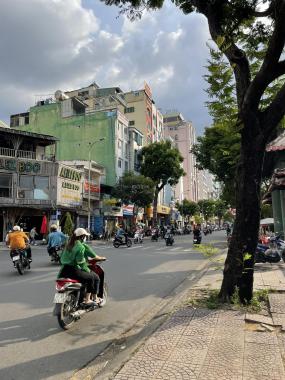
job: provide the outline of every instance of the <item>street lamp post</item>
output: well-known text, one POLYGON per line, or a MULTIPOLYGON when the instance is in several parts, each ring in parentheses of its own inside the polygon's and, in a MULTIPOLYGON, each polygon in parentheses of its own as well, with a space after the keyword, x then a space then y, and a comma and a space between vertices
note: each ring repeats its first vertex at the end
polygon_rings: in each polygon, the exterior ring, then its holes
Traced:
POLYGON ((89 163, 88 170, 88 232, 90 233, 91 212, 91 202, 90 198, 91 194, 90 188, 91 182, 91 151, 94 145, 98 142, 105 140, 105 138, 100 138, 100 139, 93 142, 89 142, 88 159, 89 163))

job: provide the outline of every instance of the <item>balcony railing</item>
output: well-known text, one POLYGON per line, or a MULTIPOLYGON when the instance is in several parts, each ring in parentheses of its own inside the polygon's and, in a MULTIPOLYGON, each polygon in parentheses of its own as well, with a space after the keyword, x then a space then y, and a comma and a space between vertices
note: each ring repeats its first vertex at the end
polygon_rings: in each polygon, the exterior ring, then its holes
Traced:
POLYGON ((19 151, 17 151, 13 149, 2 147, 0 147, 0 156, 5 156, 22 158, 29 159, 36 159, 36 153, 31 151, 17 150, 19 151))

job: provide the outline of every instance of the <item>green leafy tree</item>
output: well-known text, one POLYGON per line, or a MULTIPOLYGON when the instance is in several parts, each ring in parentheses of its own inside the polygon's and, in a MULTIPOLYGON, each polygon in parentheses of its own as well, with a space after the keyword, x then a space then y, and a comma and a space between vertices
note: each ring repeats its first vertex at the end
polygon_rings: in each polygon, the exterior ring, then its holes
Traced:
MULTIPOLYGON (((234 293, 237 285, 239 289, 239 296, 242 302, 249 302, 252 297, 253 288, 254 256, 258 238, 260 215, 260 192, 265 149, 266 145, 276 133, 279 124, 285 113, 285 85, 284 81, 285 69, 284 51, 285 41, 285 0, 269 0, 263 3, 267 9, 260 11, 260 0, 175 0, 175 4, 186 14, 197 12, 206 17, 212 39, 228 61, 233 71, 237 104, 237 123, 241 144, 236 174, 236 216, 233 233, 224 268, 224 275, 220 294, 221 300, 229 300, 234 293), (258 40, 257 48, 261 64, 257 64, 255 70, 251 69, 250 62, 251 56, 246 52, 245 45, 253 43, 258 40), (266 92, 268 88, 272 89, 272 97, 267 97, 266 92), (280 82, 278 88, 273 88, 276 81, 280 82), (245 251, 248 259, 244 261, 245 251), (263 102, 266 97, 268 102, 263 102)), ((142 9, 154 9, 161 8, 164 0, 105 0, 106 4, 122 6, 122 12, 128 12, 131 18, 142 14, 142 9)))
POLYGON ((68 212, 65 213, 65 218, 63 230, 64 234, 71 236, 74 228, 74 225, 71 216, 72 215, 68 212))
MULTIPOLYGON (((235 180, 240 151, 240 126, 238 122, 238 110, 233 77, 233 70, 230 64, 223 58, 223 53, 210 47, 210 59, 207 66, 208 74, 204 76, 208 84, 207 92, 210 100, 206 102, 209 112, 213 119, 213 125, 205 130, 204 136, 198 137, 197 142, 194 146, 193 151, 196 157, 200 169, 207 169, 223 184, 222 189, 222 198, 228 203, 235 207, 235 180)), ((260 64, 260 52, 258 48, 260 42, 264 47, 264 43, 258 39, 251 39, 250 43, 245 39, 244 43, 246 51, 250 59, 250 68, 251 72, 256 73, 257 68, 260 64)), ((273 165, 272 154, 265 154, 264 163, 262 173, 263 177, 271 176, 273 165)), ((273 85, 268 88, 262 101, 262 107, 266 106, 274 94, 280 86, 280 81, 276 81, 273 85)), ((279 127, 282 128, 282 122, 279 127)))
POLYGON ((215 210, 215 204, 214 200, 208 199, 204 199, 206 200, 200 200, 198 201, 198 205, 200 212, 203 216, 206 222, 207 221, 208 221, 210 217, 214 216, 215 210))
POLYGON ((157 209, 158 195, 165 185, 168 184, 172 186, 178 183, 180 177, 186 174, 181 166, 183 159, 178 149, 173 147, 169 141, 162 141, 160 142, 156 142, 142 148, 140 157, 141 169, 141 174, 149 177, 153 180, 155 187, 153 205, 153 220, 155 225, 157 222, 157 209))
POLYGON ((181 204, 177 204, 177 207, 181 215, 186 216, 189 218, 190 217, 196 214, 199 210, 199 208, 196 202, 190 201, 184 198, 181 204))
POLYGON ((219 199, 214 202, 214 213, 217 217, 219 222, 219 228, 221 225, 221 221, 224 216, 226 213, 228 209, 228 207, 225 201, 221 199, 219 199))
POLYGON ((272 206, 273 205, 267 204, 262 204, 261 207, 261 216, 262 220, 264 218, 271 218, 273 217, 272 206))
POLYGON ((145 207, 151 204, 154 198, 154 182, 149 178, 142 175, 136 175, 132 172, 126 172, 119 180, 113 190, 112 195, 117 198, 122 200, 121 201, 126 204, 133 204, 138 207, 145 207))

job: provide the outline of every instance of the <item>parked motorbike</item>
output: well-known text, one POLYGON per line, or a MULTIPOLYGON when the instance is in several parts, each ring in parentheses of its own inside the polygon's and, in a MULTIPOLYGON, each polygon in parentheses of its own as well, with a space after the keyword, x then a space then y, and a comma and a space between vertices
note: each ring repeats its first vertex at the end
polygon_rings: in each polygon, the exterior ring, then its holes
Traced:
POLYGON ((264 247, 261 247, 261 244, 257 246, 255 254, 255 263, 265 263, 267 262, 272 263, 276 263, 280 261, 281 260, 281 256, 279 251, 278 249, 268 248, 268 246, 264 247))
POLYGON ((282 258, 285 263, 285 242, 278 236, 270 238, 269 244, 257 244, 257 247, 255 253, 255 263, 261 263, 259 262, 266 263, 264 262, 274 263, 279 262, 282 258))
MULTIPOLYGON (((98 275, 100 279, 100 286, 98 296, 103 300, 100 304, 90 307, 83 303, 86 292, 86 288, 83 284, 76 280, 68 278, 60 278, 56 280, 56 292, 54 298, 54 305, 53 315, 56 316, 59 324, 62 329, 66 330, 68 329, 87 312, 91 312, 106 305, 108 294, 107 285, 104 279, 104 272, 97 259, 92 259, 88 261, 90 269, 98 275)), ((95 299, 95 294, 92 298, 95 299)))
POLYGON ((166 246, 170 246, 168 245, 172 246, 174 242, 174 239, 172 234, 171 233, 167 233, 166 232, 165 237, 166 246))
POLYGON ((115 238, 113 240, 113 245, 115 248, 119 248, 120 246, 124 246, 124 245, 128 247, 128 248, 132 246, 132 242, 130 238, 126 237, 128 238, 123 237, 123 238, 115 236, 115 238))
POLYGON ((23 275, 26 269, 30 269, 30 261, 27 257, 27 253, 25 249, 14 249, 16 250, 12 250, 10 254, 15 268, 17 269, 19 274, 22 275, 23 275))
POLYGON ((62 250, 62 247, 60 246, 54 246, 56 247, 52 247, 48 249, 48 252, 51 258, 51 261, 56 263, 60 263, 60 258, 62 250))
POLYGON ((104 237, 102 233, 96 233, 93 231, 91 231, 91 235, 90 236, 91 240, 102 240, 104 237))
POLYGON ((139 232, 136 231, 134 235, 134 244, 142 244, 143 242, 143 234, 139 232))

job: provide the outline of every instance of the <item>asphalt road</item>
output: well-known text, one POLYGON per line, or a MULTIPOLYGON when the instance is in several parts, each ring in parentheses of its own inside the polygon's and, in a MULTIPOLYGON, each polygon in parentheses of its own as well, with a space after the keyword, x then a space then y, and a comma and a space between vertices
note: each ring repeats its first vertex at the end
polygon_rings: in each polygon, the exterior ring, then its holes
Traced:
MULTIPOLYGON (((139 319, 156 305, 184 280, 187 276, 195 274, 207 260, 200 254, 192 250, 192 235, 175 237, 174 247, 166 247, 164 241, 152 242, 148 239, 141 245, 133 245, 130 249, 122 248, 116 249, 109 245, 94 245, 97 254, 106 256, 108 260, 104 265, 110 294, 108 304, 103 308, 87 314, 68 331, 64 331, 59 328, 56 318, 52 314, 55 279, 59 269, 56 264, 50 263, 45 247, 34 247, 32 268, 21 277, 12 266, 7 249, 0 247, 0 379, 10 380, 43 379, 68 379, 73 373, 95 357, 118 336, 129 329, 139 319)), ((225 231, 220 231, 203 238, 203 242, 214 242, 221 247, 225 246, 225 231)))

